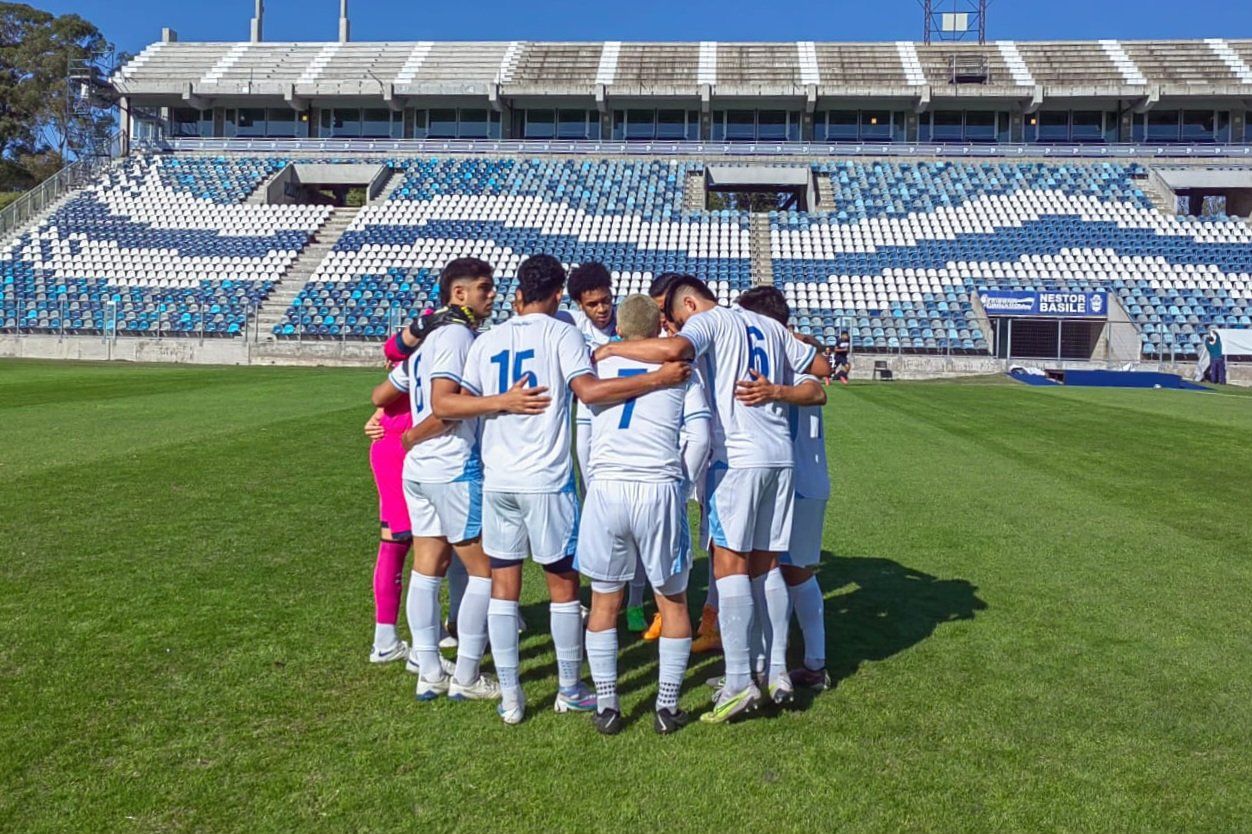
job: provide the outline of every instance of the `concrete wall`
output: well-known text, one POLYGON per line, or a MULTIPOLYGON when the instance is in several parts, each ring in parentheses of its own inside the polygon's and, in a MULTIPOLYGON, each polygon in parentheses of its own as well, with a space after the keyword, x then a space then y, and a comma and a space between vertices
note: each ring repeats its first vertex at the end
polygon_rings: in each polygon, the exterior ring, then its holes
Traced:
MULTIPOLYGON (((254 343, 243 339, 206 339, 201 343, 197 338, 120 338, 112 342, 89 336, 68 337, 0 334, 0 357, 75 360, 228 365, 254 365, 364 367, 384 368, 380 342, 328 341, 287 341, 254 343)), ((852 378, 870 380, 875 362, 884 361, 897 379, 910 380, 948 378, 1005 373, 1013 363, 1050 369, 1120 369, 1126 362, 1108 361, 1003 360, 985 356, 939 356, 864 354, 853 354, 852 378)), ((1174 367, 1155 362, 1136 362, 1141 370, 1177 372, 1189 379, 1195 363, 1186 359, 1174 367)), ((1252 386, 1252 364, 1230 366, 1229 377, 1233 384, 1252 386)))

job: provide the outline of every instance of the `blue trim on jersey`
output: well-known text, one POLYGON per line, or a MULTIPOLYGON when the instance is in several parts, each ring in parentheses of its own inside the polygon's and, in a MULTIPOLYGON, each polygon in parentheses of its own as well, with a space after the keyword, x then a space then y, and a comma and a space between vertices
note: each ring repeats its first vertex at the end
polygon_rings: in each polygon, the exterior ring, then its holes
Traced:
POLYGON ((715 501, 714 476, 718 470, 728 470, 728 464, 721 461, 715 461, 709 465, 706 477, 706 492, 708 507, 709 535, 714 544, 723 547, 729 547, 724 530, 721 524, 715 501))
POLYGON ((690 422, 694 420, 703 418, 708 419, 712 419, 712 412, 708 410, 702 410, 684 416, 684 422, 690 422))
POLYGON ((571 496, 574 509, 574 517, 571 532, 565 548, 565 556, 571 558, 576 556, 578 539, 581 517, 580 507, 577 498, 574 474, 572 468, 568 480, 561 490, 561 494, 571 496))
POLYGON ((593 373, 589 368, 587 369, 581 369, 575 371, 566 377, 565 382, 567 386, 572 379, 573 379, 583 375, 589 375, 593 373))
POLYGON ((455 483, 481 481, 483 480, 483 465, 476 446, 469 456, 466 460, 461 473, 451 482, 455 483))
POLYGON ((814 346, 805 344, 809 349, 809 353, 806 360, 803 364, 803 366, 800 373, 808 372, 817 354, 817 350, 814 346))
POLYGON ((481 535, 482 525, 483 494, 481 478, 469 480, 469 499, 470 505, 464 535, 461 541, 466 541, 476 538, 481 535))
POLYGON ((464 380, 460 380, 459 383, 462 387, 470 391, 478 396, 482 396, 482 392, 480 389, 464 380))
POLYGON ((438 379, 436 378, 448 379, 455 382, 459 385, 464 386, 465 384, 461 377, 454 373, 449 371, 450 372, 435 372, 430 374, 430 379, 438 379))

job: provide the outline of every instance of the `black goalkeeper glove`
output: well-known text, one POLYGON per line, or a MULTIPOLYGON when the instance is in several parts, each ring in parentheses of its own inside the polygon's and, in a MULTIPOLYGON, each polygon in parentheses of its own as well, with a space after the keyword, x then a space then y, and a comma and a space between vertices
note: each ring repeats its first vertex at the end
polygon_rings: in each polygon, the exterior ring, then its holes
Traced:
POLYGON ((435 330, 448 324, 461 324, 475 330, 480 322, 474 311, 463 305, 449 305, 438 309, 428 309, 411 322, 409 329, 410 334, 421 342, 435 330))

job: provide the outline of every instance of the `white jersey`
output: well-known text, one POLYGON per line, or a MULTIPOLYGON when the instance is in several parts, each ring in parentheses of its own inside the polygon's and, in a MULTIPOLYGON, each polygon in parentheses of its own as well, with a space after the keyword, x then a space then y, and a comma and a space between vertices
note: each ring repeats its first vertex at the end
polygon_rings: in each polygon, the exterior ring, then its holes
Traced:
POLYGON ((548 387, 552 402, 542 414, 533 415, 497 414, 481 419, 481 450, 484 467, 484 488, 492 491, 526 493, 558 492, 571 487, 573 474, 570 451, 570 379, 593 372, 584 338, 575 327, 545 314, 518 315, 480 335, 470 349, 462 376, 462 385, 475 394, 486 396, 507 392, 518 380, 527 379, 527 387, 548 387))
MULTIPOLYGON (((462 372, 476 334, 469 328, 459 325, 447 325, 436 330, 427 337, 417 351, 393 371, 389 378, 396 389, 408 392, 413 425, 417 425, 431 415, 431 381, 440 377, 462 384, 462 372)), ((403 468, 403 478, 412 481, 434 484, 481 478, 482 471, 478 445, 479 420, 456 421, 445 433, 415 445, 406 455, 403 468)))
POLYGON ((751 378, 748 371, 750 367, 775 384, 784 384, 789 370, 801 373, 808 369, 815 355, 815 348, 797 340, 787 329, 772 319, 738 308, 733 310, 719 306, 689 317, 679 334, 692 344, 701 370, 710 389, 709 399, 714 416, 711 460, 724 462, 732 468, 792 467, 792 452, 785 404, 773 403, 757 406, 745 406, 735 398, 737 382, 751 378))
MULTIPOLYGON (((579 307, 575 307, 567 312, 574 325, 583 336, 590 351, 594 351, 598 347, 616 339, 616 324, 615 311, 611 317, 607 331, 601 329, 592 322, 579 307)), ((587 407, 576 403, 576 421, 584 426, 589 425, 591 421, 590 413, 587 407)))
MULTIPOLYGON (((789 410, 789 420, 795 461, 794 486, 797 499, 810 499, 825 500, 829 498, 830 484, 824 435, 823 409, 818 406, 800 406, 790 405, 789 410)), ((818 380, 808 374, 796 377, 795 384, 818 380)))
POLYGON ((611 317, 606 331, 600 328, 579 308, 575 307, 568 312, 574 324, 583 335, 589 348, 593 349, 616 339, 616 323, 615 312, 611 317))
MULTIPOLYGON (((686 384, 659 390, 617 404, 591 406, 589 410, 592 416, 591 476, 596 479, 653 482, 683 481, 685 477, 680 448, 680 429, 686 422, 710 417, 702 386, 693 376, 686 384)), ((660 366, 619 357, 609 357, 598 364, 597 371, 605 379, 641 375, 655 370, 660 366)))

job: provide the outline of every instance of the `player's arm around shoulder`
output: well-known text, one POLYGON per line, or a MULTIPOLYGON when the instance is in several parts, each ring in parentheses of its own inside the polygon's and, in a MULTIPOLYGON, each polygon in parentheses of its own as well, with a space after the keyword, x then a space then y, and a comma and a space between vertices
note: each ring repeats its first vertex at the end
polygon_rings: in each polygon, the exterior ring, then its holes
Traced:
POLYGON ((823 406, 827 400, 826 391, 815 378, 806 377, 792 385, 772 383, 754 370, 750 370, 751 379, 738 382, 736 386, 736 399, 745 405, 754 406, 777 402, 800 406, 823 406))
POLYGON ((575 396, 585 405, 607 405, 642 396, 650 392, 686 383, 691 373, 691 364, 683 361, 668 361, 661 364, 656 370, 632 375, 613 378, 600 378, 590 373, 582 374, 571 379, 569 385, 575 396))
POLYGON ((402 396, 408 393, 410 383, 404 362, 394 368, 383 381, 374 387, 371 396, 371 403, 378 408, 385 407, 402 396))
POLYGON ((600 346, 594 351, 594 359, 598 362, 610 357, 618 357, 656 364, 671 362, 691 362, 695 357, 695 350, 692 343, 680 333, 672 337, 664 338, 637 339, 626 341, 613 341, 600 346))

